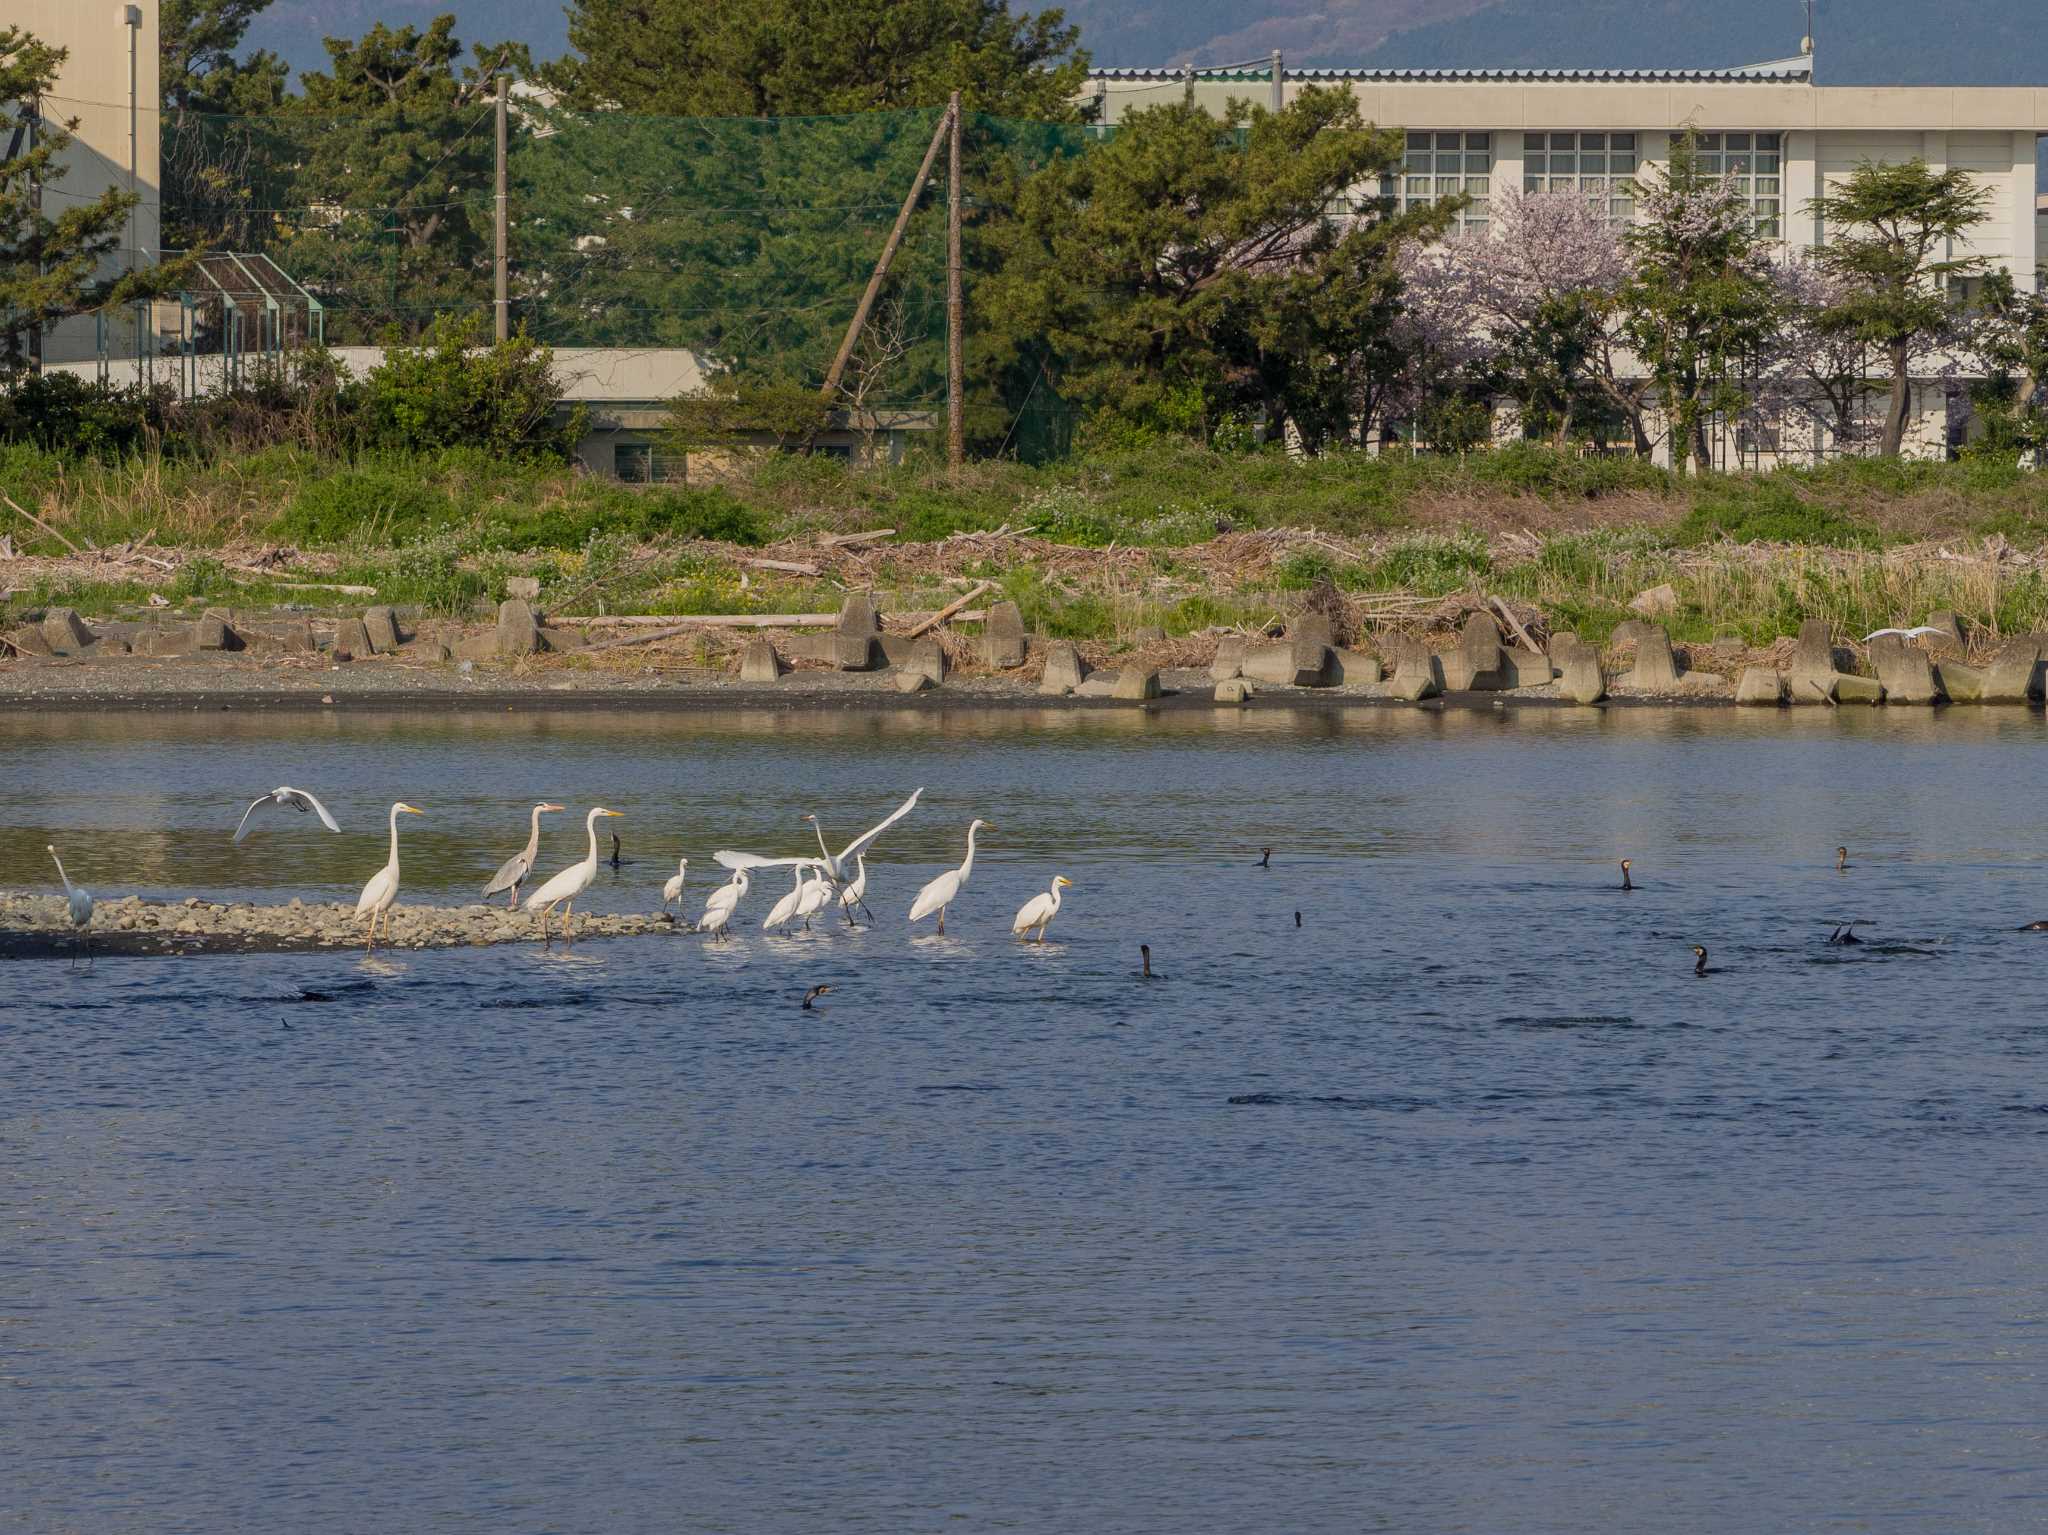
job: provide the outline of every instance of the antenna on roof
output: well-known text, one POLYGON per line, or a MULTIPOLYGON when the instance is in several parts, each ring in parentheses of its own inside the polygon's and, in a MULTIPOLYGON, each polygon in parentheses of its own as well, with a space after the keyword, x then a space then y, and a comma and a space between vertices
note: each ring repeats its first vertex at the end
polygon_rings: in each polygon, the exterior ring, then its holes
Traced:
POLYGON ((1806 23, 1805 32, 1801 39, 1800 50, 1801 55, 1811 58, 1815 50, 1814 25, 1814 0, 1805 0, 1806 23))

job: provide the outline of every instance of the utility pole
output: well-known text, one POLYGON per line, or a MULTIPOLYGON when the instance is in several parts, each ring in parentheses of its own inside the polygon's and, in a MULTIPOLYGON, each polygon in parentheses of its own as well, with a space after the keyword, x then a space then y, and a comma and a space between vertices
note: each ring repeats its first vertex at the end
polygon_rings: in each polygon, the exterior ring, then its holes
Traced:
POLYGON ((835 400, 847 365, 886 278, 891 264, 954 120, 953 110, 949 107, 938 124, 915 177, 820 391, 820 398, 828 404, 835 400))
MULTIPOLYGON (((44 269, 41 222, 43 185, 40 175, 33 175, 29 187, 31 242, 31 260, 36 276, 42 276, 44 269)), ((29 369, 31 376, 40 376, 43 370, 44 333, 40 309, 30 325, 28 336, 29 369)), ((27 148, 32 159, 36 147, 40 122, 41 99, 39 95, 30 98, 25 107, 27 148)))
POLYGON ((1278 113, 1284 108, 1284 68, 1282 50, 1275 49, 1271 51, 1270 65, 1271 71, 1270 108, 1273 113, 1278 113))
POLYGON ((947 238, 948 414, 948 466, 958 469, 964 464, 964 307, 963 302, 961 117, 960 94, 956 91, 951 94, 949 110, 949 186, 947 238))
POLYGON ((509 339, 508 206, 508 76, 502 70, 496 75, 495 116, 496 146, 494 216, 494 338, 501 343, 509 339))

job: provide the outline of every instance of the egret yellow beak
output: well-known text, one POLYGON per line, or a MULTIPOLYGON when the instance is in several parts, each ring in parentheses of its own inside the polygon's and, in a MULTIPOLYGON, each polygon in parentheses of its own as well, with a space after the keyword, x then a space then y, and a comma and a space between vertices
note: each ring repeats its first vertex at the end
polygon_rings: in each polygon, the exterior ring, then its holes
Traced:
POLYGON ((1074 882, 1064 876, 1056 877, 1056 883, 1062 886, 1068 887, 1072 887, 1074 882))
POLYGON ((623 817, 624 813, 608 809, 600 808, 598 814, 605 817, 623 817))
POLYGON ((419 808, 406 804, 401 803, 398 808, 401 812, 418 815, 423 815, 425 812, 419 808))
POLYGON ((565 806, 554 803, 543 803, 538 808, 544 812, 561 812, 565 810, 565 806))

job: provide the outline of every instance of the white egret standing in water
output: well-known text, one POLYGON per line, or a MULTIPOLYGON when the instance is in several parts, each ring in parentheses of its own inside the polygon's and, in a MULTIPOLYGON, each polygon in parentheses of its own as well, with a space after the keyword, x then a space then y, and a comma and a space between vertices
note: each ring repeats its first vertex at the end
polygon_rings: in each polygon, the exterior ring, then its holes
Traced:
POLYGON ((539 912, 543 943, 548 939, 548 916, 556 905, 565 903, 563 933, 566 940, 573 942, 573 901, 594 882, 598 861, 596 820, 602 817, 619 817, 624 814, 600 806, 592 809, 585 819, 589 840, 587 857, 551 878, 523 903, 526 910, 539 912))
POLYGON ((50 853, 57 868, 66 893, 69 922, 77 935, 74 953, 74 964, 81 950, 90 964, 89 940, 86 935, 92 918, 94 903, 90 892, 71 883, 53 845, 46 845, 46 850, 50 853))
POLYGON ((676 903, 680 912, 681 908, 680 904, 687 873, 687 858, 680 858, 678 862, 678 872, 664 884, 662 905, 665 909, 670 903, 676 903))
POLYGON ((750 882, 748 870, 742 868, 734 871, 732 880, 714 891, 708 901, 699 925, 700 930, 722 940, 739 901, 748 893, 750 882))
POLYGON ((1056 876, 1047 892, 1037 895, 1020 909, 1013 922, 1013 935, 1027 935, 1033 927, 1037 928, 1037 942, 1043 945, 1046 927, 1061 908, 1061 893, 1064 888, 1071 886, 1072 882, 1064 876, 1056 876))
POLYGON ((338 833, 340 828, 323 804, 310 793, 288 786, 280 786, 250 802, 232 839, 235 844, 241 843, 249 833, 251 819, 256 809, 269 805, 294 809, 302 813, 311 812, 316 814, 327 829, 338 833))
MULTIPOLYGON (((843 889, 847 883, 849 865, 886 830, 914 809, 922 793, 921 786, 885 819, 853 840, 835 857, 826 846, 824 835, 815 815, 807 814, 801 818, 811 823, 819 841, 822 859, 798 858, 770 858, 755 854, 721 849, 714 856, 721 866, 734 870, 818 863, 834 889, 843 889)), ((852 920, 850 907, 846 912, 850 924, 852 920)))
POLYGON ((840 902, 843 907, 849 909, 857 905, 872 918, 872 913, 867 907, 864 897, 868 881, 868 875, 865 865, 864 852, 857 855, 858 876, 848 884, 840 894, 840 902))
POLYGON ((958 869, 949 871, 926 884, 919 892, 909 912, 909 920, 915 922, 934 912, 938 914, 938 933, 944 934, 946 909, 966 885, 971 873, 975 855, 975 836, 979 829, 997 830, 993 824, 977 818, 968 827, 966 857, 958 869))
POLYGON ((544 813, 561 812, 566 807, 550 802, 535 804, 532 810, 529 839, 524 849, 505 862, 484 889, 483 895, 486 899, 500 892, 508 892, 508 910, 516 909, 519 891, 530 875, 537 857, 540 816, 544 813))
POLYGON ((784 926, 795 918, 798 906, 804 894, 807 874, 812 866, 806 863, 797 865, 792 889, 777 901, 761 924, 764 931, 784 926))
POLYGON ((359 918, 368 915, 369 923, 366 939, 366 953, 373 949, 378 918, 383 915, 387 942, 390 935, 389 912, 395 901, 399 886, 400 866, 398 848, 397 816, 401 813, 423 815, 423 811, 404 802, 394 802, 389 813, 390 837, 389 856, 386 865, 364 886, 355 914, 359 918))
POLYGON ((812 865, 811 877, 801 882, 795 916, 803 921, 807 932, 810 926, 810 918, 829 904, 833 895, 833 887, 817 865, 812 865))

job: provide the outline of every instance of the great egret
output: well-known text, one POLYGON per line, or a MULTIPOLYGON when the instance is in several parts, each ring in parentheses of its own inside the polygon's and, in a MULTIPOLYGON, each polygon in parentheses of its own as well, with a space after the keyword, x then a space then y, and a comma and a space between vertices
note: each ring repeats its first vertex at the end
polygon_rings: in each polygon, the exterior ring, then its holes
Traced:
POLYGON ((1064 876, 1056 876, 1047 892, 1037 895, 1019 910, 1013 922, 1013 935, 1027 935, 1034 926, 1038 929, 1037 942, 1043 945, 1046 927, 1061 908, 1061 891, 1073 883, 1064 876))
POLYGON ((857 877, 842 890, 839 897, 841 906, 849 910, 856 904, 872 918, 872 912, 868 909, 864 899, 868 876, 865 866, 864 853, 856 855, 858 871, 857 877))
POLYGON ((722 940, 739 901, 745 897, 750 887, 750 877, 746 868, 735 870, 731 880, 714 891, 708 901, 699 925, 700 930, 722 940))
POLYGON ((945 910, 965 886, 971 874, 975 853, 975 833, 980 829, 997 830, 993 824, 977 818, 968 827, 966 857, 958 869, 949 871, 926 884, 919 892, 911 907, 908 920, 915 922, 934 912, 938 914, 938 932, 943 935, 945 928, 945 910))
POLYGON ((1940 635, 1945 632, 1938 627, 1923 625, 1906 628, 1882 628, 1867 635, 1863 643, 1867 644, 1881 637, 1894 636, 1904 639, 1912 639, 1924 636, 1940 635))
POLYGON ((316 814, 327 829, 338 833, 341 829, 321 802, 310 793, 288 786, 279 787, 253 800, 245 811, 232 840, 234 844, 239 844, 249 835, 251 818, 256 809, 269 805, 294 809, 302 813, 310 811, 316 814))
MULTIPOLYGON (((827 848, 822 828, 815 815, 807 814, 802 818, 811 823, 818 838, 825 877, 835 889, 843 890, 847 883, 848 866, 887 829, 914 809, 922 793, 920 786, 888 817, 853 840, 836 857, 827 848)), ((770 858, 755 854, 721 849, 714 855, 720 866, 736 870, 820 862, 809 858, 770 858)), ((853 919, 847 910, 849 924, 853 919)))
POLYGON ((672 902, 677 904, 679 909, 687 872, 687 858, 680 858, 678 862, 678 872, 664 884, 662 905, 665 909, 672 902))
POLYGON ((366 939, 366 953, 373 949, 378 918, 383 915, 387 942, 390 935, 389 912, 395 901, 399 886, 400 866, 398 848, 397 816, 401 813, 423 815, 423 811, 404 802, 394 802, 389 813, 390 849, 387 864, 364 886, 355 914, 359 918, 368 915, 369 923, 366 939))
POLYGON ((620 817, 623 813, 600 807, 592 808, 586 819, 589 844, 586 858, 555 875, 524 902, 525 910, 540 912, 541 936, 545 944, 548 936, 548 916, 556 905, 565 903, 563 932, 566 940, 573 942, 573 901, 594 882, 598 862, 596 820, 602 817, 620 817))
POLYGON ((833 895, 833 887, 814 864, 812 877, 801 882, 795 916, 803 921, 807 932, 810 926, 810 918, 829 904, 833 895))
POLYGON ((764 931, 784 926, 795 918, 807 884, 806 877, 812 866, 808 864, 801 864, 796 867, 794 884, 791 890, 777 901, 761 924, 764 931))
POLYGON ((46 845, 46 850, 50 853, 57 868, 66 893, 69 923, 78 935, 74 952, 74 964, 81 950, 90 963, 89 942, 85 935, 90 925, 94 907, 93 899, 89 891, 71 884, 53 845, 46 845))
POLYGON ((543 813, 560 812, 566 807, 556 803, 544 802, 535 805, 532 810, 529 840, 523 850, 504 863, 484 889, 483 896, 488 898, 502 891, 508 893, 508 910, 516 909, 519 890, 531 874, 537 855, 540 817, 543 813))

